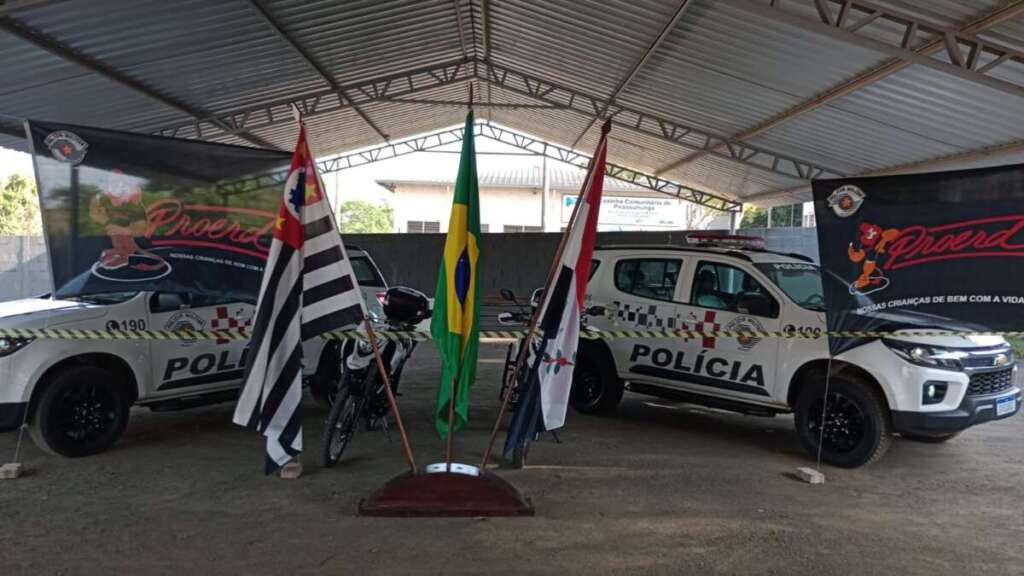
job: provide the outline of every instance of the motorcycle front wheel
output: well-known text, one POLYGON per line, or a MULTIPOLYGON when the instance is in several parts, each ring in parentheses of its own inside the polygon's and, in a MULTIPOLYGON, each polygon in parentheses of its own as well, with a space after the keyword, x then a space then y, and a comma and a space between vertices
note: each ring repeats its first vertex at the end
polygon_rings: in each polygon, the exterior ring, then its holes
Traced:
POLYGON ((321 444, 321 453, 320 464, 326 468, 333 467, 340 459, 356 431, 358 418, 362 403, 352 394, 347 386, 342 386, 338 391, 324 428, 321 444))

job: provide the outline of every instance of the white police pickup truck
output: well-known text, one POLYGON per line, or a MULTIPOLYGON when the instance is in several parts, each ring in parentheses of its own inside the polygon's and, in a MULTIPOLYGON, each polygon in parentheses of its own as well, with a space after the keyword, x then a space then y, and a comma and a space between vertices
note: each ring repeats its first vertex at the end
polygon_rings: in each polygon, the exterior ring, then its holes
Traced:
MULTIPOLYGON (((1017 414, 1022 393, 1014 383, 1017 369, 1011 348, 1003 338, 950 335, 934 337, 897 336, 869 341, 832 358, 826 418, 822 419, 829 354, 827 338, 729 337, 581 340, 570 402, 581 412, 612 411, 626 390, 759 416, 793 413, 800 442, 814 456, 821 440, 823 461, 839 466, 856 467, 880 458, 889 447, 892 433, 928 442, 943 442, 969 426, 1017 414)), ((826 329, 820 269, 802 256, 775 253, 751 247, 699 246, 608 246, 595 249, 587 297, 588 310, 603 310, 604 315, 590 318, 589 324, 597 329, 785 331, 820 337, 826 329)))
MULTIPOLYGON (((41 448, 55 454, 72 457, 95 454, 111 446, 124 433, 132 404, 158 410, 174 410, 236 399, 242 381, 248 342, 243 340, 67 340, 0 338, 0 431, 11 431, 27 422, 33 440, 41 448)), ((121 292, 68 299, 37 298, 0 303, 0 328, 24 328, 197 330, 243 328, 252 324, 254 305, 204 295, 161 292, 121 292)), ((317 401, 325 402, 340 371, 340 346, 315 338, 304 344, 304 374, 317 401)), ((365 251, 349 246, 347 251, 371 314, 380 312, 379 299, 388 288, 377 266, 365 251)))

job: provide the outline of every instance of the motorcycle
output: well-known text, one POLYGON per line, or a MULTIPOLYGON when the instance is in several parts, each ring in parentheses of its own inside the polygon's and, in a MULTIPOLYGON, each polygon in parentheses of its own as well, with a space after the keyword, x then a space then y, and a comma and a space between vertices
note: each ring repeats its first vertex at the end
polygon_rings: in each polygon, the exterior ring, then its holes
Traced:
MULTIPOLYGON (((499 399, 504 400, 506 394, 510 394, 508 401, 507 411, 512 414, 518 409, 520 401, 520 392, 530 368, 539 353, 542 339, 536 337, 531 340, 531 346, 527 353, 527 357, 517 374, 516 367, 526 336, 519 336, 515 342, 509 344, 507 349, 501 388, 499 394, 499 399)), ((501 298, 517 306, 515 311, 498 313, 497 319, 500 324, 507 326, 516 326, 528 330, 532 318, 542 303, 544 288, 538 288, 531 294, 529 311, 519 301, 510 289, 501 289, 501 298)), ((606 308, 601 306, 591 306, 583 311, 580 320, 581 333, 598 333, 599 329, 587 325, 587 317, 592 316, 605 316, 607 312, 606 308)), ((525 461, 530 439, 514 448, 511 463, 512 467, 522 467, 525 461)), ((581 395, 574 377, 572 397, 581 395)), ((557 433, 554 430, 550 431, 556 443, 561 443, 557 433)), ((537 440, 536 434, 532 440, 537 440)))
MULTIPOLYGON (((543 297, 544 289, 539 287, 531 295, 529 311, 521 304, 512 290, 508 289, 501 289, 500 293, 503 299, 513 304, 518 308, 514 311, 498 313, 497 322, 505 326, 514 326, 527 330, 533 317, 540 305, 543 297)), ((501 387, 499 394, 499 399, 503 399, 508 389, 513 388, 507 409, 510 413, 515 412, 519 402, 519 388, 514 380, 516 376, 515 369, 518 359, 519 353, 526 336, 519 336, 515 342, 509 344, 507 348, 501 387)), ((604 316, 608 313, 604 306, 592 306, 582 311, 581 317, 581 333, 595 334, 599 332, 597 328, 587 325, 587 319, 591 316, 604 316)), ((541 342, 540 338, 534 338, 530 349, 518 376, 518 380, 522 378, 538 353, 541 342)))
MULTIPOLYGON (((544 290, 543 288, 536 289, 531 296, 529 310, 520 302, 512 290, 504 288, 500 290, 502 299, 516 306, 516 311, 499 313, 497 317, 498 323, 504 326, 515 327, 525 330, 529 328, 532 317, 540 305, 544 290)), ((525 336, 521 336, 507 346, 501 386, 499 393, 499 400, 503 400, 508 390, 512 387, 512 395, 509 399, 507 409, 509 413, 513 413, 517 410, 519 402, 519 387, 515 385, 514 378, 516 376, 515 369, 525 336)), ((525 368, 531 365, 533 359, 539 350, 540 340, 535 338, 524 364, 520 374, 525 374, 525 368)))
MULTIPOLYGON (((373 431, 379 426, 389 440, 388 415, 390 409, 383 381, 380 377, 371 343, 365 339, 345 341, 342 351, 343 365, 342 375, 334 395, 330 412, 326 422, 321 443, 321 466, 332 467, 339 461, 362 422, 366 431, 373 431)), ((383 306, 385 321, 380 327, 388 330, 411 331, 420 322, 431 316, 429 301, 424 293, 405 287, 392 287, 385 294, 383 306)), ((402 336, 378 339, 381 356, 393 394, 397 397, 403 368, 418 344, 414 339, 402 336)))

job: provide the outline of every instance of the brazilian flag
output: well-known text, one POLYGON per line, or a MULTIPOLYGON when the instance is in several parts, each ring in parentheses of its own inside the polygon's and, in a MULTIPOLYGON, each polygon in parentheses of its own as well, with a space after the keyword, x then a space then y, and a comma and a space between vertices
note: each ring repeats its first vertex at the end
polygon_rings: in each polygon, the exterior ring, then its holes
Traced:
POLYGON ((435 414, 435 426, 443 438, 448 433, 448 412, 453 378, 456 382, 455 403, 455 427, 457 431, 467 421, 470 388, 475 378, 478 353, 479 313, 479 237, 480 233, 479 198, 473 131, 473 114, 471 110, 466 117, 461 155, 443 258, 440 265, 430 331, 442 357, 442 372, 435 414))

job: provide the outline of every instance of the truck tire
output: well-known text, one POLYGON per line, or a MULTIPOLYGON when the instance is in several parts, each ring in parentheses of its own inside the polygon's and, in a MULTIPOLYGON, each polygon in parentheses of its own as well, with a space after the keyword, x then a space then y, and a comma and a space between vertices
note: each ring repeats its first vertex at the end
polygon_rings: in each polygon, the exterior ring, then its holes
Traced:
POLYGON ((824 439, 821 454, 822 461, 831 465, 846 468, 855 468, 878 460, 888 450, 892 438, 889 412, 885 399, 879 391, 868 383, 856 378, 840 374, 832 376, 828 388, 828 412, 823 433, 821 428, 825 388, 825 381, 821 379, 806 383, 799 393, 794 408, 796 430, 801 443, 807 452, 815 459, 818 455, 820 437, 824 439))
POLYGON ((51 378, 33 407, 29 430, 34 443, 46 452, 64 457, 82 457, 103 452, 121 437, 127 425, 131 402, 117 376, 106 369, 95 366, 82 365, 64 369, 51 378))
POLYGON ((613 412, 621 400, 624 392, 623 381, 618 378, 613 364, 607 353, 597 348, 580 346, 574 370, 569 402, 576 411, 586 414, 605 414, 613 412))
POLYGON ((936 433, 906 434, 900 435, 904 438, 919 442, 936 444, 946 442, 959 436, 962 431, 954 431, 956 432, 936 433))

